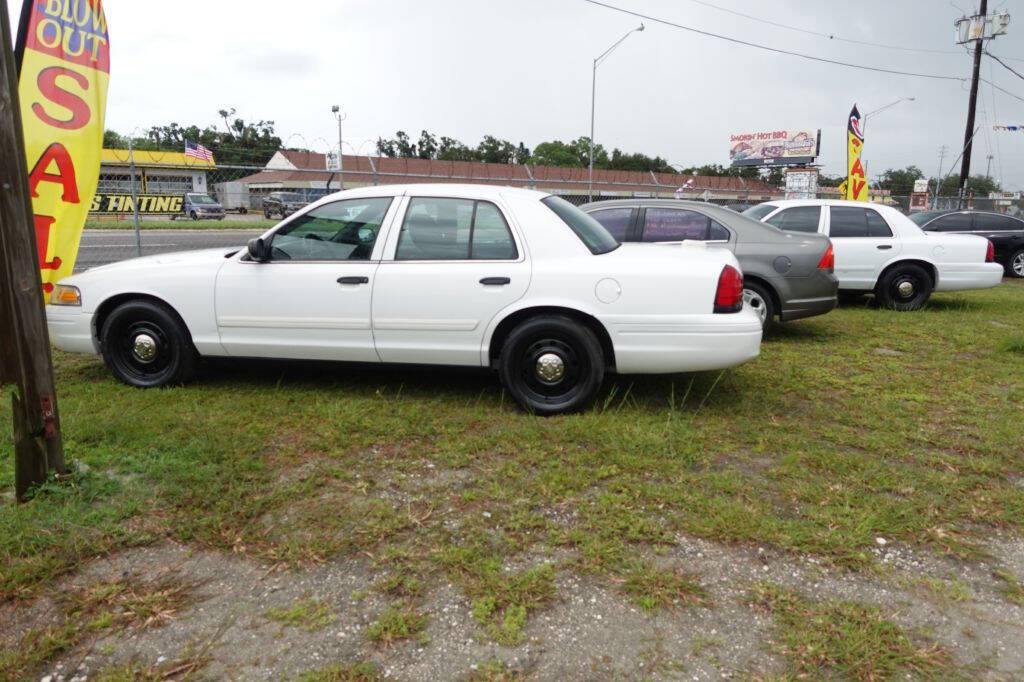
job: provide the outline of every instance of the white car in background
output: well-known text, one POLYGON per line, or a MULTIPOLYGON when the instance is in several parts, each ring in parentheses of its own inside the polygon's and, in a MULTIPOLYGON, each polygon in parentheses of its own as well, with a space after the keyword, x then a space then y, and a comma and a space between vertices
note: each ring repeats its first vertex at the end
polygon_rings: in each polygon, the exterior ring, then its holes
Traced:
POLYGON ((880 305, 902 311, 917 310, 925 304, 933 291, 944 291, 988 288, 1000 284, 1003 273, 1002 266, 995 262, 992 242, 980 236, 924 232, 897 209, 883 205, 841 200, 785 200, 765 203, 747 209, 744 214, 785 230, 800 232, 818 232, 829 236, 834 247, 835 269, 841 293, 874 293, 880 305))
POLYGON ((192 376, 200 355, 495 367, 509 393, 530 412, 549 414, 581 409, 594 399, 607 369, 621 374, 682 372, 730 367, 757 357, 762 333, 758 315, 742 305, 742 276, 734 254, 724 249, 619 244, 598 222, 562 199, 541 192, 491 186, 441 184, 369 187, 333 194, 297 212, 241 250, 216 249, 139 258, 93 269, 58 282, 47 310, 51 340, 61 350, 101 354, 116 377, 133 386, 146 387, 181 383, 192 376))

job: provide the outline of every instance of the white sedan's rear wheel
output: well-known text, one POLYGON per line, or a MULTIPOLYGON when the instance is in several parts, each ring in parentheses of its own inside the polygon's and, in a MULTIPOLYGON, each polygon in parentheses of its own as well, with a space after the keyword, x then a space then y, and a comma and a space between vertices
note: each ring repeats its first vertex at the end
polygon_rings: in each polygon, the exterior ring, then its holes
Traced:
POLYGON ((572 319, 561 315, 544 315, 527 320, 515 328, 504 342, 499 361, 499 374, 503 384, 515 400, 527 411, 546 416, 582 410, 591 404, 600 388, 604 372, 604 359, 601 346, 593 331, 572 319))
POLYGON ((912 311, 920 309, 929 299, 933 288, 931 275, 920 266, 912 263, 908 263, 904 265, 898 265, 885 272, 878 282, 875 290, 876 300, 884 307, 900 311, 912 311))

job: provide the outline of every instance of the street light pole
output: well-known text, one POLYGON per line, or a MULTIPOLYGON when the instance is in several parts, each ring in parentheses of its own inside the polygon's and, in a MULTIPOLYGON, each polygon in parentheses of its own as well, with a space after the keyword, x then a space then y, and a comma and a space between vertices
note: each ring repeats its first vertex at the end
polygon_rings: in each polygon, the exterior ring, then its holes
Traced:
MULTIPOLYGON (((865 114, 862 118, 862 134, 866 134, 866 125, 869 117, 877 114, 904 101, 915 101, 917 97, 911 96, 902 97, 884 106, 865 114)), ((865 176, 867 176, 866 165, 866 161, 862 150, 861 158, 861 162, 865 169, 865 176)))
POLYGON ((596 102, 596 70, 600 62, 605 58, 627 38, 634 32, 639 32, 644 30, 644 24, 641 23, 639 27, 629 31, 604 52, 593 60, 592 69, 592 96, 591 119, 589 146, 588 196, 588 201, 593 201, 593 165, 594 143, 595 110, 596 102))
POLYGON ((342 123, 346 116, 340 113, 340 107, 337 105, 332 106, 332 111, 335 115, 338 125, 338 151, 339 173, 339 188, 342 192, 345 189, 344 184, 344 177, 342 141, 343 141, 342 132, 342 123))

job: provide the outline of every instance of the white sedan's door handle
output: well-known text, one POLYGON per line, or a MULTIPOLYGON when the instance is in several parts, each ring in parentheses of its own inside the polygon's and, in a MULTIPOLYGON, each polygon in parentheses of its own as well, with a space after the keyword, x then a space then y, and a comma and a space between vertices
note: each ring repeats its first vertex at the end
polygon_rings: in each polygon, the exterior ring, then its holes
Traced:
POLYGON ((369 280, 368 276, 342 276, 337 279, 338 284, 349 285, 368 284, 369 280))
POLYGON ((488 286, 501 286, 510 284, 511 280, 509 277, 486 277, 479 280, 480 284, 488 286))

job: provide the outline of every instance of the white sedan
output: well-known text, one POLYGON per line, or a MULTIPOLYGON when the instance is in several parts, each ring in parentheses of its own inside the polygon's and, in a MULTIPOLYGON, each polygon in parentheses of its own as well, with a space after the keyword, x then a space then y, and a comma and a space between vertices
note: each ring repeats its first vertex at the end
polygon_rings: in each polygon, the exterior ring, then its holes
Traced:
POLYGON ((873 292, 881 305, 898 310, 917 310, 925 304, 933 291, 943 291, 988 288, 1000 284, 1003 273, 1002 267, 995 261, 992 242, 980 236, 924 232, 912 221, 895 208, 877 204, 836 200, 786 200, 765 203, 747 209, 744 214, 788 231, 819 232, 829 236, 834 246, 835 270, 841 292, 856 293, 873 292))
POLYGON ((455 185, 398 185, 357 189, 331 195, 294 214, 241 250, 218 249, 145 257, 100 267, 61 280, 46 310, 51 340, 61 350, 101 354, 116 377, 131 385, 145 387, 182 383, 193 374, 200 355, 495 367, 510 394, 528 410, 545 415, 581 409, 595 398, 607 369, 620 373, 667 373, 726 368, 758 356, 762 329, 756 314, 742 306, 742 274, 732 252, 702 248, 618 244, 601 225, 565 200, 537 191, 489 186, 455 185))

